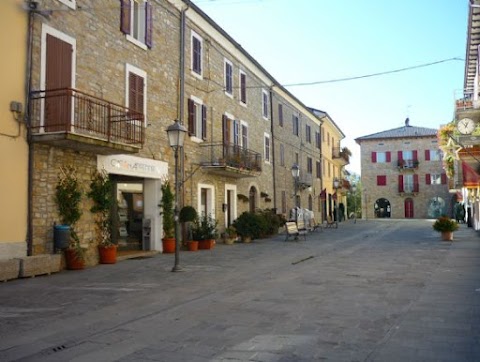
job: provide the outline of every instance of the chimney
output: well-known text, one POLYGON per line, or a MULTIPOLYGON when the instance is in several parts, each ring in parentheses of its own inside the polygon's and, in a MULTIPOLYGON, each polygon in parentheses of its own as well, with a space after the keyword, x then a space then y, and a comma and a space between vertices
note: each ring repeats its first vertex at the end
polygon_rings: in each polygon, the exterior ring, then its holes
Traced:
POLYGON ((405 127, 409 127, 410 126, 409 123, 409 119, 408 116, 405 120, 405 127))

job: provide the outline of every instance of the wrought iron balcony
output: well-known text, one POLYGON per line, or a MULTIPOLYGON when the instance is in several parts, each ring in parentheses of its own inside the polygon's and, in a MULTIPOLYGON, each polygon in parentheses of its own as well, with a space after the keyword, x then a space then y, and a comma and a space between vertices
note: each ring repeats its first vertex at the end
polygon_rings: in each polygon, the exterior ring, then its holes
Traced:
POLYGON ((95 152, 101 154, 136 153, 143 147, 145 130, 144 123, 144 115, 120 105, 110 102, 71 88, 30 92, 30 111, 32 138, 33 142, 44 143, 61 147, 95 152))
POLYGON ((262 170, 262 158, 260 153, 229 143, 209 143, 205 144, 201 144, 202 159, 201 164, 204 169, 207 169, 211 172, 221 174, 230 177, 234 177, 238 178, 258 176, 262 170))
POLYGON ((349 164, 349 153, 344 149, 346 148, 337 147, 333 147, 332 150, 332 157, 334 160, 341 161, 339 162, 343 165, 345 165, 349 164))
POLYGON ((417 169, 418 169, 419 163, 418 159, 399 159, 397 162, 397 166, 400 171, 408 170, 412 170, 413 171, 417 169))

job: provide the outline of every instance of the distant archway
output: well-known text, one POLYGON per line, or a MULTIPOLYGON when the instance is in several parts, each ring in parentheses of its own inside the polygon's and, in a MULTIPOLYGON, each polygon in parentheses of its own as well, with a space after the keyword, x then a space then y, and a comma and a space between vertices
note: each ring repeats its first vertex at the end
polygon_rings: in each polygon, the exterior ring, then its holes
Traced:
POLYGON ((442 215, 446 215, 446 203, 444 199, 438 196, 437 196, 430 199, 428 205, 427 214, 429 218, 435 219, 442 215))
POLYGON ((390 201, 384 198, 379 198, 381 199, 377 199, 374 205, 375 217, 378 218, 390 218, 391 216, 391 206, 390 201))

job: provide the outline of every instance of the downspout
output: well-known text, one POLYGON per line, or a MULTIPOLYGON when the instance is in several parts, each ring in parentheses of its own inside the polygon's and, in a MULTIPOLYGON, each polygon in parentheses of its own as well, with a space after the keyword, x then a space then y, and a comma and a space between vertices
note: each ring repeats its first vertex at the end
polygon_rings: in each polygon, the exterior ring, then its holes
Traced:
POLYGON ((32 60, 34 23, 33 18, 34 15, 32 11, 29 11, 27 45, 27 59, 26 70, 27 78, 25 84, 26 99, 25 116, 25 120, 27 131, 28 155, 28 172, 27 179, 28 177, 27 192, 27 233, 26 237, 27 241, 27 256, 33 256, 33 229, 32 225, 33 203, 32 199, 33 195, 33 180, 34 158, 34 151, 31 139, 32 138, 31 134, 30 101, 30 94, 32 78, 32 60))
MULTIPOLYGON (((184 114, 185 92, 185 44, 186 12, 189 8, 188 4, 187 7, 183 8, 180 13, 180 50, 180 67, 179 71, 180 73, 179 96, 179 110, 178 114, 179 118, 179 123, 183 125, 184 123, 184 114)), ((185 156, 184 147, 182 147, 180 154, 180 176, 181 184, 183 185, 185 177, 185 156)), ((179 203, 180 203, 179 208, 183 207, 185 198, 185 189, 186 188, 182 187, 179 203)))
POLYGON ((275 212, 276 213, 277 213, 277 209, 276 178, 276 173, 275 150, 275 140, 274 132, 273 109, 273 89, 274 85, 273 84, 270 88, 270 111, 271 133, 272 136, 271 139, 272 146, 271 144, 272 156, 272 166, 273 178, 272 182, 273 190, 273 205, 275 212))

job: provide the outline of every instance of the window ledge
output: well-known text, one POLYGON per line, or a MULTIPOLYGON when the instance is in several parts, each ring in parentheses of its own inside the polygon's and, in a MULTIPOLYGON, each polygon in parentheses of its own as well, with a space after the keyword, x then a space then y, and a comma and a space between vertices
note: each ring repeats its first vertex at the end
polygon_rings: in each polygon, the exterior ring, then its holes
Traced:
POLYGON ((126 37, 126 39, 134 44, 139 47, 145 50, 148 50, 148 48, 145 44, 140 41, 136 39, 130 35, 127 34, 126 37))

